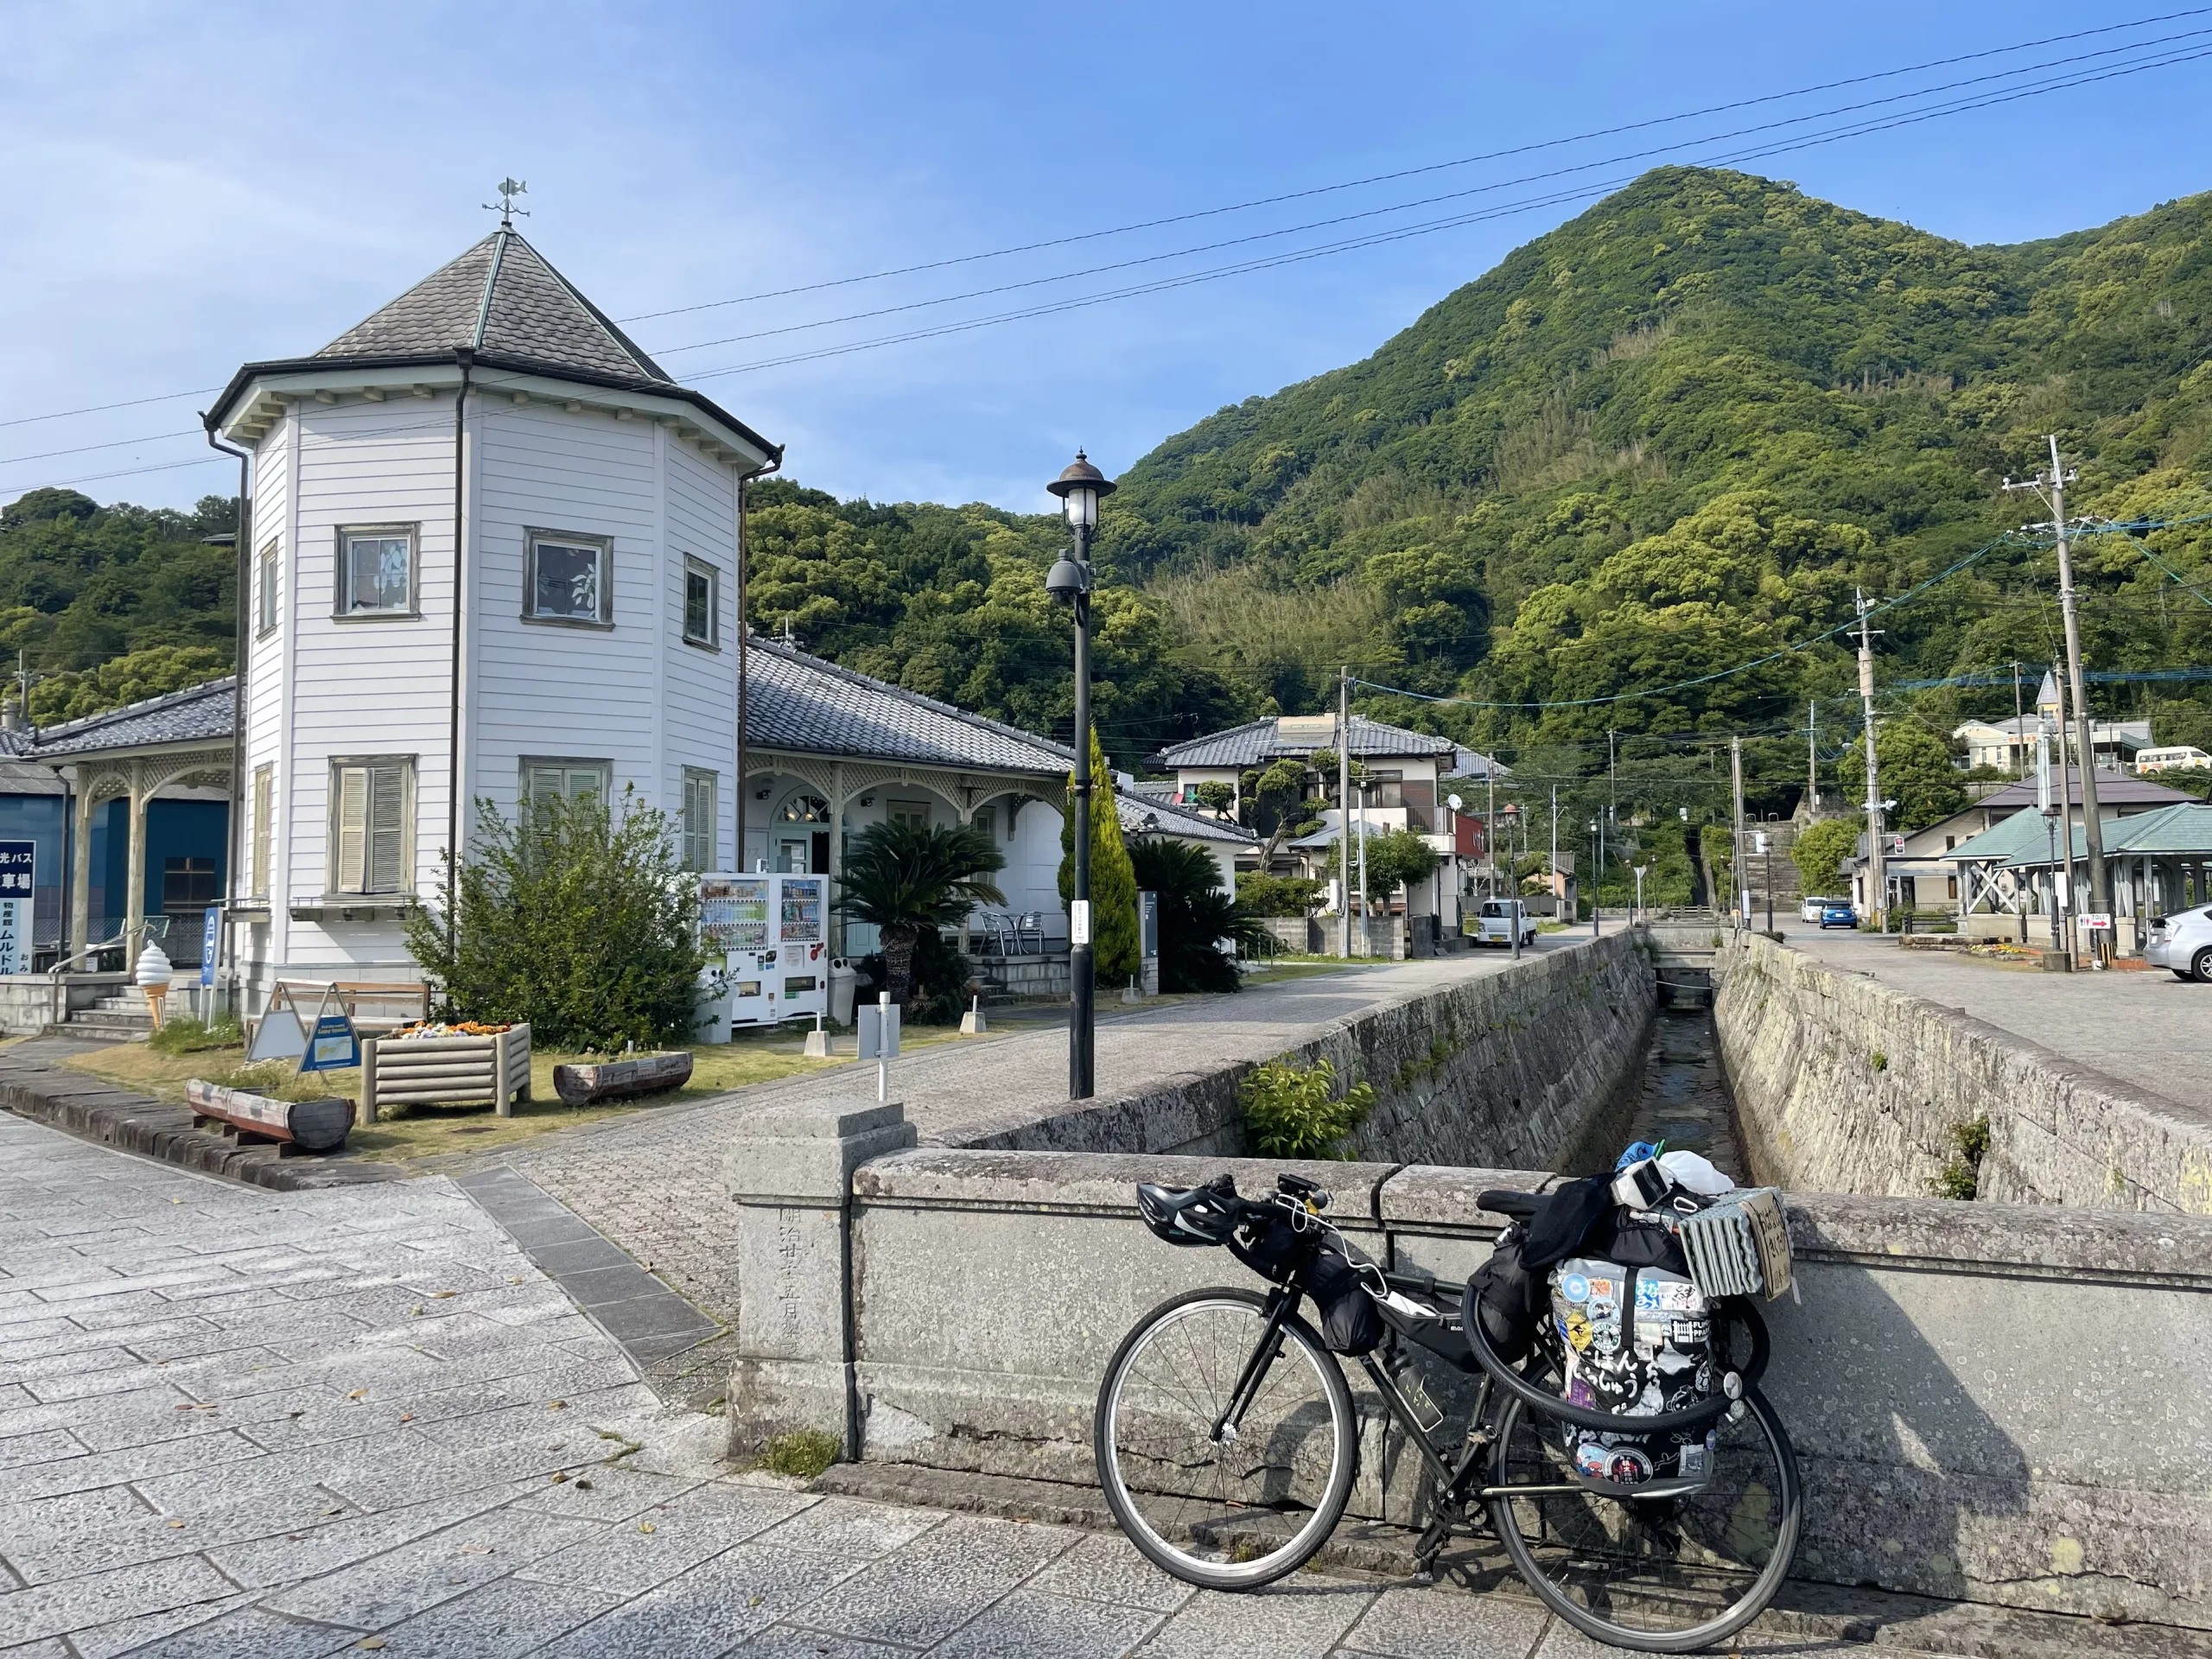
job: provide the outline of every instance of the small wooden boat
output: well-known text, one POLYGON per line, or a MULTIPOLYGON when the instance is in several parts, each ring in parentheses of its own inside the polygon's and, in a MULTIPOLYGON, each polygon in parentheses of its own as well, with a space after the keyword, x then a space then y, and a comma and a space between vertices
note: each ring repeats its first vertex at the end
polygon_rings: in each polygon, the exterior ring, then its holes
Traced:
POLYGON ((597 1063, 555 1065, 552 1078, 560 1100, 571 1106, 582 1106, 682 1088, 692 1076, 694 1056, 689 1052, 677 1051, 597 1063))

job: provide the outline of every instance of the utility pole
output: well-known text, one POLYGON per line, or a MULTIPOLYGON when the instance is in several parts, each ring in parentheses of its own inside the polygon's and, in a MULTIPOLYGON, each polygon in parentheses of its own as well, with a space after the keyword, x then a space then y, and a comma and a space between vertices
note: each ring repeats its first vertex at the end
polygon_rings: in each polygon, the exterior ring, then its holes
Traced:
POLYGON ((1485 849, 1488 875, 1489 895, 1493 900, 1499 897, 1496 848, 1497 810, 1496 791, 1496 763, 1493 756, 1486 760, 1485 771, 1488 791, 1488 802, 1485 820, 1485 849))
MULTIPOLYGON (((2055 434, 2048 437, 2050 470, 2030 480, 2005 480, 2006 490, 2028 488, 2044 497, 2051 507, 2067 658, 2067 679, 2081 763, 2082 806, 2090 889, 2090 910, 2110 919, 2111 903, 2094 773, 2093 734, 2086 696, 2075 586, 2072 575, 2064 500, 2065 486, 2078 476, 2063 466, 2055 434)), ((2092 966, 2103 968, 2110 934, 2094 939, 2092 966)), ((2070 840, 2066 853, 2071 864, 2070 840)))
POLYGON ((1554 890, 1554 898, 1558 898, 1558 821, 1559 817, 1558 787, 1554 783, 1551 787, 1551 830, 1549 863, 1549 873, 1554 890))
POLYGON ((1732 823, 1732 874, 1736 891, 1732 896, 1738 905, 1738 925, 1748 931, 1751 923, 1748 868, 1745 840, 1741 741, 1740 735, 1731 735, 1732 823))
POLYGON ((2012 664, 2012 678, 2015 695, 2014 753, 2017 757, 2017 777, 2024 782, 2026 775, 2026 752, 2020 664, 2016 658, 2012 664))
POLYGON ((1820 809, 1820 802, 1817 779, 1817 699, 1808 701, 1808 804, 1807 817, 1808 823, 1816 817, 1820 809))
MULTIPOLYGON (((2058 702, 2055 736, 2056 750, 2058 792, 2056 823, 2058 839, 2053 872, 2054 892, 2058 900, 2056 915, 2068 919, 2082 912, 2075 877, 2072 833, 2073 798, 2069 769, 2068 698, 2065 676, 2053 664, 2052 677, 2058 702)), ((2062 935, 2054 934, 2054 946, 2072 964, 2076 956, 2074 933, 2070 921, 2062 935)))
POLYGON ((1359 792, 1358 841, 1358 892, 1360 908, 1360 954, 1365 957, 1373 955, 1370 920, 1367 850, 1367 828, 1365 821, 1367 785, 1363 780, 1357 786, 1359 792))
POLYGON ((1865 804, 1869 845, 1868 910, 1878 933, 1886 930, 1886 876, 1883 817, 1877 754, 1877 727, 1873 700, 1873 672, 1871 642, 1873 634, 1869 620, 1872 604, 1859 590, 1854 595, 1859 622, 1859 674, 1864 729, 1866 787, 1865 804))
POLYGON ((1337 736, 1340 812, 1339 861, 1340 957, 1348 961, 1351 955, 1351 805, 1349 745, 1349 664, 1340 666, 1340 691, 1337 736))

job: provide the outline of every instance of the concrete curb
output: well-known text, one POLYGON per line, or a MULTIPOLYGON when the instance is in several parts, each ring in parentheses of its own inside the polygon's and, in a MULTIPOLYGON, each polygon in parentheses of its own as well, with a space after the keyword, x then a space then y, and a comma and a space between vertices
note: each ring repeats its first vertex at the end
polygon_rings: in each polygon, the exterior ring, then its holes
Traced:
POLYGON ((382 1164, 315 1157, 283 1157, 274 1147, 241 1147, 231 1139, 195 1128, 189 1108, 175 1106, 66 1070, 0 1057, 0 1108, 86 1140, 234 1180, 278 1191, 321 1190, 405 1179, 402 1170, 382 1164))
MULTIPOLYGON (((1789 1579, 1771 1606, 1750 1628, 1760 1635, 1853 1643, 1897 1652, 1936 1654, 1952 1659, 2075 1659, 2093 1651, 2108 1659, 2206 1659, 2212 1655, 2212 1633, 2175 1626, 2122 1624, 1789 1579)), ((835 1464, 810 1485, 814 1492, 1033 1523, 1112 1532, 1115 1525, 1099 1490, 1063 1483, 896 1464, 835 1464)), ((1386 1580, 1410 1580, 1414 1571, 1415 1530, 1346 1518, 1315 1560, 1319 1569, 1386 1580)), ((1439 1561, 1439 1586, 1535 1605, 1486 1528, 1479 1536, 1454 1538, 1439 1561)))

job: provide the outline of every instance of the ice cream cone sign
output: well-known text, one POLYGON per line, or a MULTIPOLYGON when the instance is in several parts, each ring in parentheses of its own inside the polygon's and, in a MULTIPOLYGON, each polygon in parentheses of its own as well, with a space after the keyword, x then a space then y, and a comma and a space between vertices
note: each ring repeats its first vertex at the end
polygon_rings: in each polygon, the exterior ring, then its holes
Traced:
POLYGON ((174 976, 173 967, 166 954, 156 943, 149 941, 143 949, 136 968, 134 980, 149 1003, 154 1027, 157 1030, 162 1026, 163 1001, 174 976))

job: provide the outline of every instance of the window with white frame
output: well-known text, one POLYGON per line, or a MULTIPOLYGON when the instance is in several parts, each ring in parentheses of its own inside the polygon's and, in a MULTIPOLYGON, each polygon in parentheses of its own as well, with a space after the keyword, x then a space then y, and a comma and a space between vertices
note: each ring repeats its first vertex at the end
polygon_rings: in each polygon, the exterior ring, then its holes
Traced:
POLYGON ((719 574, 714 568, 695 559, 685 559, 683 575, 684 587, 683 637, 687 643, 710 648, 718 645, 718 619, 719 574))
POLYGON ((273 540, 263 548, 259 556, 257 575, 257 631, 264 636, 276 629, 279 618, 279 543, 273 540))
POLYGON ((411 891, 414 762, 412 757, 377 757, 333 761, 331 772, 331 826, 328 890, 334 894, 397 895, 411 891))
POLYGON ((416 528, 410 524, 341 528, 338 532, 338 615, 343 618, 412 615, 416 607, 416 528))
POLYGON ((595 626, 612 626, 611 544, 604 538, 536 529, 528 533, 524 615, 529 620, 595 626))
POLYGON ((715 869, 718 836, 718 774, 714 771, 686 766, 683 772, 683 849, 685 868, 702 871, 715 869))
POLYGON ((604 801, 610 789, 611 762, 604 760, 562 758, 524 757, 521 764, 521 796, 536 810, 557 800, 573 803, 594 795, 604 801))
POLYGON ((249 896, 264 899, 269 895, 273 838, 274 764, 263 764, 255 768, 252 778, 251 817, 252 833, 249 865, 249 896))

